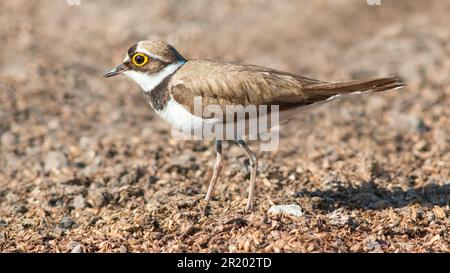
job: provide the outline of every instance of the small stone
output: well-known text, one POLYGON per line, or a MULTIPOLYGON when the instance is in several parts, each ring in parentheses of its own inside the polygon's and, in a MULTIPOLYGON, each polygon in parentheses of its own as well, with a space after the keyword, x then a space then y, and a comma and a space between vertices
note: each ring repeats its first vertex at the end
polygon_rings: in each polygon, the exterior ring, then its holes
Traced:
POLYGON ((160 179, 156 176, 153 176, 153 175, 149 177, 148 180, 147 184, 148 184, 149 186, 154 184, 160 179))
POLYGON ((235 245, 229 245, 228 249, 230 253, 233 253, 237 251, 237 246, 235 245))
POLYGON ((26 229, 30 228, 30 227, 34 226, 34 221, 31 219, 24 219, 22 222, 22 227, 26 229))
POLYGON ((54 229, 54 233, 59 236, 62 236, 65 232, 65 230, 58 226, 54 229))
POLYGON ((378 253, 383 252, 381 248, 381 247, 380 243, 376 240, 372 240, 367 243, 367 247, 368 251, 372 252, 376 252, 378 253))
POLYGON ((120 185, 128 185, 137 183, 144 173, 142 169, 140 168, 136 168, 138 169, 131 170, 120 178, 120 185))
POLYGON ((56 119, 51 119, 48 123, 47 125, 49 129, 54 130, 56 130, 60 128, 60 123, 59 119, 54 118, 56 119))
POLYGON ((98 167, 94 165, 89 165, 85 167, 80 171, 80 174, 86 177, 89 177, 93 175, 98 171, 98 167))
POLYGON ((433 211, 437 218, 443 219, 446 218, 446 214, 445 210, 440 207, 436 206, 433 209, 433 211))
POLYGON ((76 209, 82 209, 86 207, 86 203, 84 198, 82 194, 75 196, 75 197, 72 202, 73 207, 76 209))
POLYGON ((123 245, 121 245, 120 248, 120 253, 127 253, 127 247, 123 245))
POLYGON ((342 187, 342 183, 337 177, 333 176, 328 176, 322 180, 322 185, 323 183, 324 190, 330 191, 334 191, 342 187))
POLYGON ((64 216, 61 221, 60 223, 60 227, 64 229, 69 229, 76 223, 73 220, 66 216, 64 216))
POLYGON ((95 207, 99 208, 107 205, 109 202, 111 198, 111 195, 107 192, 103 190, 99 189, 91 189, 89 193, 89 197, 91 204, 95 207))
POLYGON ((6 132, 2 134, 0 139, 0 143, 2 147, 6 147, 10 146, 14 144, 16 140, 16 138, 14 134, 10 132, 6 132))
POLYGON ((85 137, 81 137, 79 141, 80 146, 82 149, 86 149, 86 150, 90 148, 90 147, 94 142, 91 138, 87 137, 83 136, 85 137))
POLYGON ((22 205, 18 207, 16 211, 17 213, 24 214, 27 212, 28 212, 28 208, 24 205, 22 205))
POLYGON ((72 241, 68 245, 68 249, 69 247, 71 251, 69 252, 74 253, 82 253, 82 247, 80 243, 72 241))
POLYGON ((329 219, 329 223, 332 225, 339 226, 343 226, 347 224, 349 222, 350 218, 348 214, 343 210, 342 209, 338 209, 332 212, 327 215, 329 219))
POLYGON ((57 170, 65 166, 67 166, 67 160, 63 153, 54 151, 48 154, 45 159, 45 163, 44 170, 47 172, 49 172, 53 170, 57 170))
POLYGON ((271 207, 270 208, 268 212, 274 214, 280 214, 291 215, 297 217, 299 217, 303 215, 303 211, 302 211, 301 207, 295 204, 291 204, 289 205, 274 205, 271 207))
POLYGON ((413 133, 420 133, 420 134, 428 132, 431 128, 427 125, 425 123, 422 119, 413 115, 412 115, 400 113, 398 114, 394 114, 392 118, 391 122, 397 126, 401 127, 400 128, 408 130, 413 133))

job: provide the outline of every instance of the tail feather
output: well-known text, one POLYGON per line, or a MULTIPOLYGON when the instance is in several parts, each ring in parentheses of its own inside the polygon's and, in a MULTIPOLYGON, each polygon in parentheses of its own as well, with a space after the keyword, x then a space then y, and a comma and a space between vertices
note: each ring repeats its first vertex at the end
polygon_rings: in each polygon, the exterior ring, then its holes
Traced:
POLYGON ((345 82, 331 83, 316 83, 305 86, 302 89, 302 95, 300 96, 298 101, 291 97, 289 99, 292 104, 285 105, 280 108, 283 115, 282 120, 287 120, 295 114, 301 111, 317 106, 335 99, 356 94, 375 92, 379 92, 401 88, 405 86, 404 81, 399 77, 393 76, 391 77, 380 78, 371 80, 358 80, 345 82))
POLYGON ((319 94, 323 96, 330 97, 340 94, 352 93, 356 92, 360 93, 371 92, 379 92, 404 87, 405 85, 402 79, 396 76, 388 77, 369 80, 358 80, 345 82, 333 83, 326 83, 314 84, 304 87, 303 90, 307 93, 311 92, 312 93, 319 94))

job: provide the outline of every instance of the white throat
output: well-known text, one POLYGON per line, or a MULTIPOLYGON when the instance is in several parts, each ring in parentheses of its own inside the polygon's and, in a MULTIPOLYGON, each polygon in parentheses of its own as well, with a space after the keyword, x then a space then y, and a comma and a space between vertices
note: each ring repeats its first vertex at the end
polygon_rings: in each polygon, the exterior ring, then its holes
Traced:
POLYGON ((163 81, 169 76, 173 74, 176 70, 184 64, 184 61, 178 61, 180 62, 170 64, 157 73, 147 74, 143 72, 133 71, 125 71, 124 74, 132 79, 137 83, 138 83, 145 93, 149 93, 163 81))

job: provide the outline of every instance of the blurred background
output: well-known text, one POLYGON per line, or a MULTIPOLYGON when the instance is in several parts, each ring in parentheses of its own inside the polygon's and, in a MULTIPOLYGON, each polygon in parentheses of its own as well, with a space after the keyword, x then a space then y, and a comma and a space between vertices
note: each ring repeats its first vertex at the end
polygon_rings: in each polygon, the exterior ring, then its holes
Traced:
POLYGON ((450 1, 403 1, 381 0, 381 5, 370 6, 364 0, 265 1, 146 1, 90 0, 70 1, 61 0, 27 1, 0 2, 0 191, 0 251, 49 251, 53 252, 126 251, 267 251, 448 251, 450 142, 450 1), (103 79, 102 74, 121 62, 127 49, 135 42, 147 39, 166 39, 186 57, 238 62, 270 67, 328 81, 335 81, 393 75, 403 76, 409 86, 402 90, 336 101, 303 113, 281 129, 281 142, 278 151, 260 154, 260 172, 257 183, 257 211, 250 215, 241 213, 246 197, 248 169, 244 167, 245 157, 235 145, 225 145, 225 169, 209 214, 203 212, 202 207, 214 156, 211 142, 178 142, 171 139, 169 128, 151 110, 137 85, 125 78, 103 79), (273 217, 266 213, 271 204, 299 204, 307 216, 297 219, 273 217))

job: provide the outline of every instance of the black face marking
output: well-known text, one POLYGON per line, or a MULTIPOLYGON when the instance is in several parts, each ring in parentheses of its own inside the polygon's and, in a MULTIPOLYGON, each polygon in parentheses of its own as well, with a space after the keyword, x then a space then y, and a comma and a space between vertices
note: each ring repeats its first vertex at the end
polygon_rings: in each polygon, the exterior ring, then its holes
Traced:
POLYGON ((185 61, 185 59, 173 46, 169 45, 168 46, 168 47, 175 55, 177 61, 185 61))
POLYGON ((138 44, 134 44, 128 51, 128 55, 130 56, 130 59, 134 54, 138 46, 138 44))

